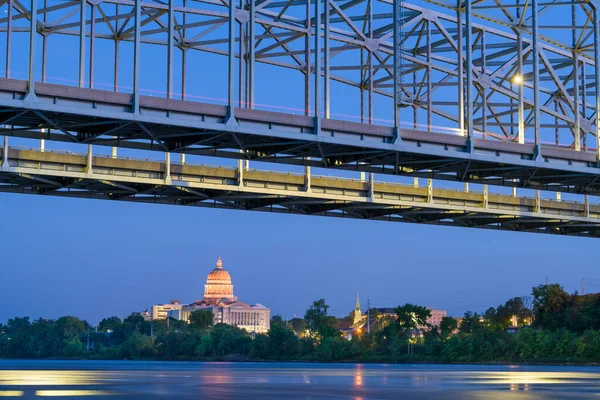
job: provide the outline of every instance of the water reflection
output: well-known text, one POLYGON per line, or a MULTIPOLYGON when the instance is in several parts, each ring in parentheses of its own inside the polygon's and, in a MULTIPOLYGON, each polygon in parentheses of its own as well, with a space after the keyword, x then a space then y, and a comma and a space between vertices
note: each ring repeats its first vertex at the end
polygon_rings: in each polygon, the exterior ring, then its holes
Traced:
POLYGON ((323 398, 365 400, 370 398, 391 399, 402 397, 418 400, 457 398, 480 399, 503 399, 510 395, 536 399, 566 399, 597 398, 600 391, 600 369, 587 367, 532 367, 476 366, 308 364, 199 363, 59 362, 52 361, 26 362, 0 360, 0 397, 76 397, 80 398, 96 396, 153 398, 210 399, 315 399, 323 398))
POLYGON ((360 387, 363 386, 363 383, 362 366, 357 364, 354 377, 354 386, 360 387))

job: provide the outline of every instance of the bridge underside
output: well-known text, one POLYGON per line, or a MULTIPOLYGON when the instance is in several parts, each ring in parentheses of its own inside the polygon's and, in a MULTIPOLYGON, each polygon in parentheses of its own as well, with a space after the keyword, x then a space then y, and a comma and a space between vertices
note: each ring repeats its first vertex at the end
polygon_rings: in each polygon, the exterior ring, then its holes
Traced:
POLYGON ((152 161, 35 151, 8 148, 0 170, 0 192, 6 192, 68 197, 245 210, 415 223, 555 234, 574 236, 600 237, 600 206, 587 203, 566 202, 532 198, 434 188, 431 183, 425 187, 306 175, 231 168, 185 165, 152 161))
POLYGON ((260 110, 236 109, 235 118, 229 120, 227 107, 179 100, 140 96, 140 114, 131 113, 133 95, 50 84, 37 83, 35 97, 26 99, 27 82, 10 79, 0 79, 0 131, 1 135, 85 144, 91 144, 229 158, 397 175, 584 194, 600 193, 600 173, 595 154, 565 149, 557 146, 541 146, 541 154, 537 154, 534 145, 475 139, 471 143, 463 136, 402 129, 397 137, 391 127, 319 118, 319 129, 315 118, 260 110))

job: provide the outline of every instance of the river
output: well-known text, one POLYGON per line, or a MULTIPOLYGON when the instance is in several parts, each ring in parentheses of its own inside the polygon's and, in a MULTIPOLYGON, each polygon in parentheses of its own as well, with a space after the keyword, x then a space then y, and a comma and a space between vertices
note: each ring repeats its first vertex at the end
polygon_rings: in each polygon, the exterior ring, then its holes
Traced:
POLYGON ((110 399, 130 398, 159 399, 345 399, 358 400, 381 399, 567 399, 600 398, 600 368, 592 367, 485 366, 459 365, 327 364, 301 363, 202 363, 180 362, 0 360, 0 397, 13 398, 36 398, 48 396, 69 399, 87 398, 110 399))

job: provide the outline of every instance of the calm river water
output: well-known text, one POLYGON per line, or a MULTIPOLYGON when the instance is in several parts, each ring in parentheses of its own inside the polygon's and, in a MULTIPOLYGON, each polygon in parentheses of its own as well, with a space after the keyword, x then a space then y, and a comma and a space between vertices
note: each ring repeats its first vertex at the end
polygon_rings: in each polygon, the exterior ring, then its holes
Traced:
POLYGON ((600 367, 557 367, 433 365, 333 364, 276 363, 198 363, 87 361, 44 361, 0 360, 0 397, 15 398, 36 398, 49 396, 72 399, 91 397, 101 399, 133 398, 154 399, 349 399, 357 400, 382 399, 566 399, 600 398, 600 367))

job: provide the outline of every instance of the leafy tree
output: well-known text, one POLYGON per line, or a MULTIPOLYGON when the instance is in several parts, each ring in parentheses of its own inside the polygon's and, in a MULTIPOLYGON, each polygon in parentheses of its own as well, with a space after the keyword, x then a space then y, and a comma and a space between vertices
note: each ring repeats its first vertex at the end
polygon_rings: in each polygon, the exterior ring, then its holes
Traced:
POLYGON ((212 351, 216 356, 223 357, 227 354, 248 354, 251 341, 250 337, 246 331, 237 327, 230 325, 219 323, 214 326, 210 333, 212 344, 212 351))
POLYGON ((565 309, 570 306, 571 297, 568 293, 564 291, 563 287, 557 284, 552 284, 548 285, 540 285, 532 289, 533 301, 534 325, 546 329, 557 329, 566 325, 565 316, 565 309))
POLYGON ((440 322, 439 329, 441 337, 445 339, 451 336, 458 328, 458 323, 455 318, 450 317, 446 316, 442 318, 440 322))
POLYGON ((98 330, 101 332, 113 331, 113 332, 118 330, 121 326, 123 322, 122 321, 119 317, 113 316, 111 317, 105 318, 101 320, 98 326, 98 330))
POLYGON ((270 321, 270 326, 272 327, 276 325, 281 326, 285 326, 286 324, 282 317, 279 315, 273 315, 270 321))
POLYGON ((478 313, 474 313, 468 310, 464 315, 464 316, 460 323, 459 329, 461 333, 471 333, 483 327, 482 321, 482 317, 478 313))
POLYGON ((336 331, 328 314, 328 306, 323 298, 314 302, 306 312, 304 317, 306 324, 311 336, 320 340, 325 338, 334 336, 336 331))
POLYGON ((397 322, 401 329, 406 332, 411 331, 419 327, 430 327, 427 320, 431 315, 430 310, 423 306, 419 306, 408 303, 402 306, 399 306, 394 309, 397 315, 397 322))
POLYGON ((289 356, 297 354, 299 350, 299 342, 298 338, 291 330, 280 324, 271 325, 268 335, 269 341, 269 351, 271 355, 278 356, 289 356))
POLYGON ((213 326, 214 318, 212 310, 194 310, 190 315, 189 319, 191 327, 200 331, 205 331, 209 330, 213 326))
POLYGON ((304 319, 300 318, 294 318, 288 321, 289 325, 294 332, 298 335, 299 335, 303 334, 306 328, 306 322, 304 319))

